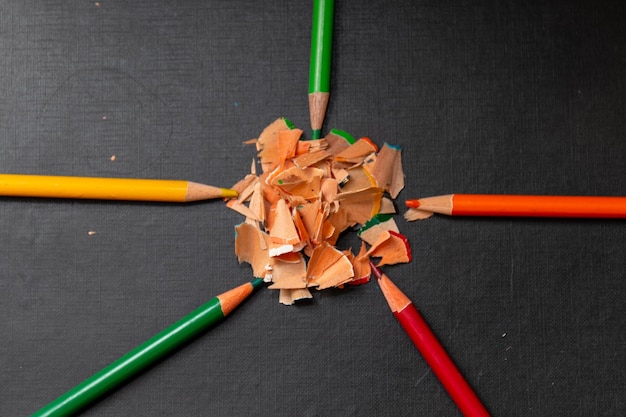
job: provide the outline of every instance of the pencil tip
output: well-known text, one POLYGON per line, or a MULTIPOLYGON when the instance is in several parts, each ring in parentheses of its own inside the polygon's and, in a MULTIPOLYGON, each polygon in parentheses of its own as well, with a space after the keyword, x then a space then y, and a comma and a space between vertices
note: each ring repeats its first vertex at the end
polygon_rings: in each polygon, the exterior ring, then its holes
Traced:
POLYGON ((251 284, 253 288, 254 289, 258 287, 264 282, 263 279, 259 278, 256 278, 251 281, 251 284))
POLYGON ((312 139, 320 139, 321 137, 321 129, 313 129, 312 132, 312 139))
POLYGON ((221 191, 223 199, 224 198, 234 198, 238 197, 238 192, 235 190, 226 188, 222 188, 221 191))
POLYGON ((377 279, 380 279, 382 276, 383 275, 381 270, 371 261, 369 261, 372 272, 377 279))
POLYGON ((419 208, 420 206, 420 204, 419 200, 415 199, 413 200, 406 200, 405 205, 406 203, 406 207, 411 208, 419 208))

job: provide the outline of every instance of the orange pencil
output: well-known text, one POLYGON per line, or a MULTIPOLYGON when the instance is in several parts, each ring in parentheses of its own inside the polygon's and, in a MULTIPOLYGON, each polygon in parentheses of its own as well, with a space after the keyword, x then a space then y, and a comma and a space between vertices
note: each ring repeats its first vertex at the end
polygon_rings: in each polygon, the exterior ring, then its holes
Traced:
POLYGON ((406 219, 410 221, 429 217, 434 213, 456 216, 503 216, 526 217, 557 217, 580 218, 626 218, 626 197, 592 196, 555 196, 521 195, 469 194, 452 194, 412 200, 407 200, 406 205, 409 209, 405 215, 406 219))
POLYGON ((58 176, 0 174, 0 196, 88 199, 125 200, 167 202, 187 202, 219 198, 237 197, 237 191, 189 181, 179 180, 113 178, 58 176))

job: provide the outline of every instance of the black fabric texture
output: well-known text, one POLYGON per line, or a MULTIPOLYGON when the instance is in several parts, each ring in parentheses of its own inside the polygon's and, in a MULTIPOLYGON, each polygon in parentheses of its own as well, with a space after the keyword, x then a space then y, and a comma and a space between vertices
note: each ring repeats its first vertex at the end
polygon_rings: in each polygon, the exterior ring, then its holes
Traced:
MULTIPOLYGON (((323 131, 335 128, 402 147, 406 186, 397 199, 396 223, 412 244, 413 262, 384 270, 412 300, 493 416, 626 416, 626 222, 622 220, 467 218, 438 216, 411 224, 402 218, 405 199, 452 193, 491 193, 569 195, 626 195, 626 7, 622 1, 361 1, 336 2, 330 103, 323 131)), ((0 172, 7 173, 183 179, 227 187, 247 175, 256 149, 242 145, 278 117, 288 117, 310 137, 307 100, 312 2, 264 1, 59 1, 8 1, 0 3, 0 172)), ((0 416, 27 416, 214 296, 252 278, 251 267, 238 263, 234 250, 234 226, 244 219, 219 201, 184 204, 142 203, 1 197, 0 230, 0 416)), ((392 315, 374 281, 362 286, 313 292, 314 299, 289 307, 278 304, 278 292, 262 288, 222 323, 83 412, 87 416, 461 416, 459 411, 392 315)), ((341 249, 360 245, 353 230, 339 241, 341 249)))

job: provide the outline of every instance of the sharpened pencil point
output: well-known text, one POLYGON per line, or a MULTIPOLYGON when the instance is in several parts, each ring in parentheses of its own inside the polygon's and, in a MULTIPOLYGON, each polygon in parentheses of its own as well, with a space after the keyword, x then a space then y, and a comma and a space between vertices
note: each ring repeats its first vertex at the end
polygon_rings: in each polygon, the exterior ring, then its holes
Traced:
POLYGON ((235 190, 226 188, 222 188, 221 191, 223 199, 224 198, 234 198, 238 197, 238 192, 235 190))
POLYGON ((411 208, 418 208, 420 207, 420 203, 419 200, 415 199, 416 200, 406 200, 405 205, 406 203, 406 207, 411 208))
POLYGON ((263 279, 259 278, 255 278, 255 279, 251 281, 251 284, 254 289, 255 289, 261 285, 264 282, 263 279))
POLYGON ((370 265, 372 272, 377 279, 381 279, 382 275, 383 275, 381 270, 371 261, 370 260, 370 265))

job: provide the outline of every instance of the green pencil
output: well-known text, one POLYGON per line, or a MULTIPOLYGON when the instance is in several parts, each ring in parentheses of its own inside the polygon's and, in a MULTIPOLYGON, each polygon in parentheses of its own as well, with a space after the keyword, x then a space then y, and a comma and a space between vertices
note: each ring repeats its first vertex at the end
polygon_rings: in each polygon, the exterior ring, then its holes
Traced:
POLYGON ((72 415, 94 402, 102 396, 145 369, 193 338, 210 326, 221 320, 249 296, 264 280, 255 279, 250 282, 237 287, 215 297, 191 313, 118 359, 39 410, 31 415, 36 417, 47 416, 67 416, 72 415))
POLYGON ((334 6, 334 0, 314 0, 310 63, 309 86, 309 105, 312 134, 312 139, 319 139, 321 136, 321 131, 330 95, 330 72, 332 41, 334 6))

